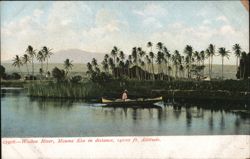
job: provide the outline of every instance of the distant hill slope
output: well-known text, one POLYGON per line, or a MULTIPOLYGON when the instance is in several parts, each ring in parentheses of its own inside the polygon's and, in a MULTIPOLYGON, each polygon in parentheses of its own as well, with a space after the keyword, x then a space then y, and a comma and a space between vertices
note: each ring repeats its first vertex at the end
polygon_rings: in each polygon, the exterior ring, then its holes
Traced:
MULTIPOLYGON (((49 63, 63 63, 67 58, 73 61, 73 63, 80 63, 87 64, 87 62, 91 62, 93 58, 96 58, 99 64, 102 61, 105 54, 106 53, 100 53, 90 52, 78 49, 68 49, 66 50, 62 50, 54 52, 53 53, 49 60, 49 63)), ((13 62, 12 59, 7 60, 1 61, 1 63, 11 63, 13 62)), ((33 62, 38 63, 40 63, 36 60, 33 62)))
MULTIPOLYGON (((224 68, 224 77, 228 79, 236 79, 236 73, 235 66, 233 65, 225 65, 224 68)), ((82 61, 82 63, 77 63, 73 62, 73 67, 71 71, 72 72, 79 73, 77 74, 82 74, 82 73, 87 71, 86 63, 85 65, 82 61)), ((6 71, 6 72, 10 73, 15 72, 19 72, 19 69, 15 67, 13 67, 11 63, 0 63, 5 67, 6 71)), ((213 77, 221 77, 221 65, 213 65, 213 77)), ((55 67, 57 67, 61 69, 64 69, 63 63, 50 63, 49 66, 48 70, 50 71, 55 67)), ((35 72, 38 73, 41 66, 41 64, 37 63, 34 68, 35 68, 35 72)), ((26 72, 26 66, 22 66, 21 69, 22 72, 26 72)), ((208 75, 208 65, 205 69, 205 75, 208 75)), ((29 71, 31 71, 31 64, 29 64, 29 71)), ((98 65, 99 63, 101 68, 101 65, 99 61, 98 63, 98 65)), ((46 66, 47 65, 44 65, 44 69, 46 66)), ((157 69, 157 66, 156 67, 157 69)))
POLYGON ((91 58, 96 58, 99 63, 103 58, 105 54, 106 53, 99 53, 89 52, 78 49, 69 49, 67 50, 63 50, 55 52, 54 53, 49 60, 51 64, 52 63, 63 63, 67 58, 73 61, 73 63, 86 63, 91 61, 93 59, 91 58))

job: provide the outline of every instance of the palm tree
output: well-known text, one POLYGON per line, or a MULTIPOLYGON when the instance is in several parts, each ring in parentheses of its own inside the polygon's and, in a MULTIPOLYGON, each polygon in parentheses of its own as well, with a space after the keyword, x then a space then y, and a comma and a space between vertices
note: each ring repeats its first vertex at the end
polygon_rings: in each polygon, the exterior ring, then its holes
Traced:
POLYGON ((133 59, 131 54, 130 56, 129 54, 128 59, 128 63, 127 64, 128 68, 128 72, 129 78, 131 78, 130 71, 130 66, 133 64, 132 59, 133 59))
POLYGON ((174 55, 172 55, 172 60, 175 67, 175 78, 177 78, 178 74, 178 69, 179 71, 178 66, 181 62, 181 57, 178 50, 175 50, 174 53, 174 55))
POLYGON ((186 45, 185 50, 184 48, 184 52, 186 55, 186 64, 188 65, 187 70, 188 68, 187 72, 188 70, 188 78, 190 78, 190 66, 192 63, 192 59, 193 49, 191 45, 186 45))
POLYGON ((12 59, 13 63, 12 65, 15 67, 18 67, 19 69, 20 74, 22 74, 20 67, 21 66, 23 65, 22 61, 18 55, 17 54, 13 60, 12 59))
MULTIPOLYGON (((165 64, 166 64, 166 68, 168 68, 169 60, 171 56, 170 51, 166 47, 163 47, 163 51, 165 56, 165 64)), ((167 73, 168 76, 168 71, 165 72, 167 73)), ((168 70, 168 69, 167 70, 168 70)))
POLYGON ((26 50, 26 53, 31 57, 32 65, 32 77, 34 80, 34 57, 36 56, 36 52, 31 45, 29 45, 26 50))
POLYGON ((130 65, 130 61, 127 59, 124 64, 125 72, 126 70, 126 74, 130 79, 130 70, 129 72, 130 65))
POLYGON ((162 66, 162 62, 164 59, 164 54, 160 51, 158 51, 156 61, 158 65, 158 74, 163 73, 162 66))
POLYGON ((41 61, 41 67, 42 71, 39 71, 42 76, 43 70, 44 72, 43 67, 43 63, 45 60, 45 56, 43 52, 44 51, 39 51, 37 55, 37 59, 40 63, 41 61))
POLYGON ((184 67, 181 63, 179 67, 180 75, 182 77, 184 77, 184 67))
POLYGON ((119 53, 119 57, 123 62, 125 58, 125 55, 123 51, 120 51, 119 53))
POLYGON ((163 43, 162 42, 158 42, 156 45, 157 49, 160 51, 164 50, 163 49, 163 43))
POLYGON ((145 63, 142 59, 140 62, 141 67, 145 70, 143 71, 144 77, 143 77, 145 81, 146 79, 146 72, 145 63))
POLYGON ((148 42, 147 45, 147 47, 151 48, 151 52, 152 52, 152 48, 153 44, 152 42, 148 42))
POLYGON ((153 81, 155 79, 154 74, 154 60, 155 56, 153 52, 151 52, 153 51, 149 52, 149 55, 151 59, 152 69, 153 77, 153 81))
POLYGON ((224 47, 220 47, 222 48, 219 48, 218 52, 219 54, 222 58, 222 81, 223 79, 223 69, 224 61, 224 57, 227 57, 228 59, 230 51, 226 50, 224 47))
POLYGON ((169 66, 168 67, 169 76, 173 75, 172 74, 172 68, 173 67, 169 66))
POLYGON ((73 65, 72 62, 74 61, 71 61, 68 59, 67 58, 64 62, 64 67, 66 71, 66 76, 68 74, 70 69, 72 69, 73 65))
POLYGON ((113 61, 116 66, 116 58, 119 51, 119 49, 115 46, 114 46, 111 52, 111 56, 113 56, 113 61))
POLYGON ((53 50, 47 47, 45 45, 42 49, 43 55, 44 53, 44 57, 45 59, 47 64, 46 65, 46 72, 48 72, 48 60, 53 53, 50 51, 53 50))
POLYGON ((102 62, 102 66, 104 71, 107 73, 109 69, 108 61, 105 57, 104 60, 102 62))
POLYGON ((29 75, 28 63, 30 63, 30 57, 26 54, 24 54, 22 58, 22 63, 26 65, 26 67, 28 75, 29 75))
POLYGON ((108 61, 109 66, 110 70, 112 70, 113 75, 115 75, 114 71, 115 65, 114 63, 113 58, 109 58, 108 61))
POLYGON ((246 67, 248 66, 249 67, 247 64, 247 57, 249 57, 249 52, 247 56, 247 54, 244 50, 241 54, 241 57, 243 65, 243 69, 240 69, 240 77, 241 79, 245 79, 246 71, 247 70, 246 67))
POLYGON ((137 69, 138 65, 138 50, 139 50, 141 49, 137 49, 135 46, 133 49, 132 47, 132 54, 133 62, 136 67, 136 76, 139 80, 140 76, 139 78, 138 67, 137 69))
POLYGON ((238 68, 238 62, 241 55, 241 48, 239 44, 235 44, 234 46, 233 44, 233 48, 236 58, 236 72, 238 68))
POLYGON ((152 73, 151 72, 150 69, 151 59, 150 59, 148 54, 147 56, 146 54, 145 59, 147 63, 148 69, 147 68, 148 72, 152 73))
POLYGON ((104 59, 108 59, 109 57, 108 53, 107 55, 106 53, 104 56, 104 59))
POLYGON ((194 53, 194 57, 196 61, 196 64, 199 65, 200 61, 201 60, 200 55, 198 51, 195 51, 194 53))
POLYGON ((190 62, 190 58, 186 55, 184 58, 185 62, 185 66, 187 71, 186 74, 187 72, 187 78, 189 78, 190 62))
MULTIPOLYGON (((205 56, 205 52, 203 50, 199 53, 201 54, 199 55, 202 62, 202 66, 204 67, 205 56)), ((203 75, 204 78, 204 68, 202 73, 203 75)))
POLYGON ((94 58, 93 58, 91 63, 93 67, 97 67, 98 65, 97 60, 94 58))
POLYGON ((89 63, 88 61, 87 66, 88 71, 86 72, 88 75, 92 75, 93 71, 93 70, 92 66, 90 62, 89 63))
POLYGON ((116 57, 116 62, 117 64, 116 69, 115 69, 118 76, 119 78, 120 73, 119 69, 120 65, 119 67, 120 62, 120 58, 118 57, 116 57))
POLYGON ((209 44, 208 49, 206 51, 207 55, 209 58, 210 62, 208 63, 210 63, 209 68, 209 76, 211 79, 212 75, 212 69, 213 61, 213 57, 215 54, 215 45, 211 44, 209 44))

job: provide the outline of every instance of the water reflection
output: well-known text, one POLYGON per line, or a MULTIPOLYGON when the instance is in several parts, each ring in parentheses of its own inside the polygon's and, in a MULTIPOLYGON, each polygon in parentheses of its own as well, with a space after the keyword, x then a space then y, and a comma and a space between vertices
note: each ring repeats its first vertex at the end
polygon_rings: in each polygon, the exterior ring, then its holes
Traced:
POLYGON ((145 108, 135 107, 111 107, 107 108, 103 107, 94 107, 86 101, 80 100, 47 99, 39 98, 33 98, 27 97, 25 93, 5 92, 4 100, 1 100, 2 118, 3 127, 2 132, 3 136, 59 136, 117 136, 124 135, 128 136, 139 135, 220 135, 250 134, 250 119, 247 109, 239 110, 242 106, 241 104, 233 104, 230 105, 218 103, 176 103, 163 103, 161 108, 154 106, 145 108), (234 109, 237 105, 237 109, 233 110, 227 109, 232 106, 234 109))
POLYGON ((212 133, 214 126, 213 114, 213 111, 212 109, 208 120, 208 122, 209 128, 212 133))
POLYGON ((188 108, 186 108, 186 120, 187 128, 188 130, 191 126, 192 122, 192 117, 191 110, 188 106, 188 108))
POLYGON ((225 129, 225 122, 224 115, 223 111, 221 111, 221 115, 220 124, 220 129, 223 130, 225 129))
POLYGON ((33 103, 38 106, 39 109, 43 111, 48 111, 51 107, 63 109, 71 109, 73 107, 73 103, 77 100, 70 100, 66 99, 68 100, 62 99, 52 99, 36 98, 31 98, 33 97, 29 98, 31 103, 33 103))

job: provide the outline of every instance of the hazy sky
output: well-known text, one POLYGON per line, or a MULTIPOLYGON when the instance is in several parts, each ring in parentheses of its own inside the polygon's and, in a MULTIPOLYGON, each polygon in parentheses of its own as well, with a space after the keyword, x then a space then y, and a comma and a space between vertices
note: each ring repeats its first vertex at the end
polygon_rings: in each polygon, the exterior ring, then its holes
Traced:
MULTIPOLYGON (((114 2, 110 1, 98 2, 93 2, 87 1, 83 2, 77 1, 73 2, 65 1, 58 2, 52 1, 38 2, 40 1, 30 2, 16 2, 7 1, 1 2, 1 55, 2 60, 10 59, 17 54, 22 55, 29 44, 38 49, 45 45, 56 51, 75 48, 93 52, 109 53, 114 45, 115 45, 126 53, 129 54, 134 46, 139 46, 147 50, 146 44, 149 40, 155 44, 161 40, 170 51, 178 50, 182 53, 184 48, 187 44, 192 45, 195 50, 200 51, 206 48, 211 43, 215 44, 217 48, 222 46, 231 51, 233 44, 238 43, 242 46, 243 50, 249 51, 249 13, 243 6, 240 1, 221 1, 217 2, 201 1, 188 2, 180 1, 167 1, 149 2, 137 1, 114 2)), ((235 59, 233 54, 229 61, 224 62, 235 64, 235 59)), ((222 63, 219 57, 215 59, 215 63, 222 63)))

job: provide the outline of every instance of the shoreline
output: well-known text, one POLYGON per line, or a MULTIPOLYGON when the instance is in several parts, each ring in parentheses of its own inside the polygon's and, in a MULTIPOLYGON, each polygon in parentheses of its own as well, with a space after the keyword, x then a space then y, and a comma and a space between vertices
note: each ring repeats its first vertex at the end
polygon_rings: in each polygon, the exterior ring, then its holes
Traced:
POLYGON ((165 101, 171 100, 186 101, 205 101, 207 102, 215 100, 218 101, 226 101, 226 100, 231 102, 238 101, 246 102, 250 103, 249 80, 243 81, 234 80, 224 81, 176 81, 172 82, 162 81, 111 81, 104 84, 99 84, 88 81, 83 82, 75 84, 69 83, 53 83, 53 81, 20 81, 16 80, 8 81, 1 80, 1 92, 4 90, 22 89, 23 88, 29 92, 28 96, 34 98, 38 97, 52 99, 50 98, 65 99, 81 99, 85 100, 96 99, 100 99, 101 97, 114 98, 119 98, 122 90, 125 88, 129 90, 129 98, 143 98, 152 97, 163 96, 165 101), (57 90, 54 92, 55 88, 57 90))

